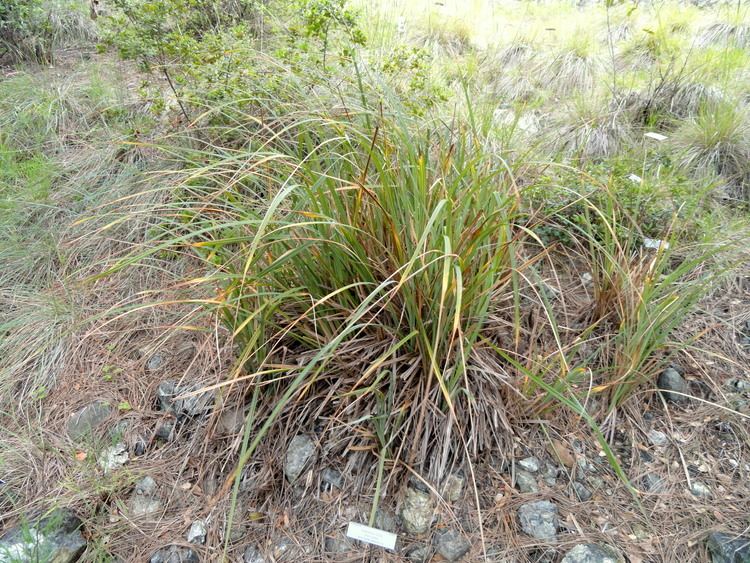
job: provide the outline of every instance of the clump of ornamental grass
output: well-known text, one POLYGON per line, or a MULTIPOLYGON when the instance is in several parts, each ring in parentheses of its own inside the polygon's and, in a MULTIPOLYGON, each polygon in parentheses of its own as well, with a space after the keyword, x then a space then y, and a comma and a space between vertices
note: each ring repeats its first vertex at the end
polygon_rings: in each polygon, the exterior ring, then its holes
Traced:
POLYGON ((668 126, 676 119, 682 119, 696 116, 704 108, 718 107, 725 101, 726 97, 724 93, 719 87, 698 82, 676 78, 671 80, 664 80, 647 90, 632 92, 625 96, 622 101, 623 106, 630 115, 634 123, 644 126, 668 126))
POLYGON ((575 93, 591 92, 597 82, 601 77, 604 66, 602 61, 596 50, 595 40, 583 36, 582 38, 573 42, 569 47, 556 55, 540 67, 539 79, 542 86, 551 90, 557 96, 563 96, 575 93))
POLYGON ((717 45, 725 45, 743 48, 750 46, 750 25, 742 23, 733 23, 723 22, 721 23, 715 23, 700 30, 696 41, 699 47, 709 47, 717 45))
POLYGON ((722 104, 701 110, 697 116, 681 125, 672 136, 672 144, 679 166, 696 178, 703 179, 716 175, 721 176, 727 184, 733 197, 746 200, 750 194, 750 127, 742 109, 730 104, 722 104))
POLYGON ((551 141, 554 149, 582 162, 597 161, 616 154, 631 143, 632 135, 621 104, 607 104, 598 99, 588 100, 580 97, 573 100, 566 112, 556 118, 559 124, 551 141))

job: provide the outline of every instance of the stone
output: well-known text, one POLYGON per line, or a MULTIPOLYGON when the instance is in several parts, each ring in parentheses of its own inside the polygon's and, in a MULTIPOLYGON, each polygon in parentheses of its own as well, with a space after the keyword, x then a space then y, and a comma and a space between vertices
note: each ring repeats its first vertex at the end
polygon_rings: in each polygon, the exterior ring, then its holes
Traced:
POLYGON ((540 467, 540 463, 538 458, 534 457, 528 457, 523 459, 518 462, 520 468, 531 473, 535 473, 539 471, 540 467))
POLYGON ((585 502, 591 499, 593 495, 591 491, 583 484, 576 481, 572 483, 572 487, 577 497, 581 502, 585 502))
POLYGON ((149 563, 199 563, 200 561, 199 557, 196 552, 189 548, 175 545, 171 545, 157 550, 150 558, 149 563))
POLYGON ((172 380, 165 380, 158 385, 157 392, 157 397, 160 410, 173 414, 179 418, 194 418, 207 414, 213 406, 214 392, 206 392, 179 399, 177 397, 195 390, 185 386, 180 386, 172 380))
POLYGON ((611 549, 594 544, 579 544, 568 551, 560 563, 622 563, 623 559, 620 557, 611 549))
POLYGON ((409 561, 416 563, 427 563, 430 559, 432 554, 431 550, 429 546, 419 546, 409 550, 406 555, 409 561))
POLYGON ((129 459, 129 456, 126 445, 122 443, 118 443, 113 446, 104 449, 98 458, 97 463, 106 475, 107 474, 121 467, 127 463, 129 459))
POLYGON ((247 546, 243 554, 243 563, 267 563, 266 558, 262 554, 258 547, 251 545, 247 546))
POLYGON ((559 526, 558 507, 550 501, 542 500, 527 503, 519 507, 517 514, 522 531, 528 535, 537 539, 544 540, 555 540, 559 526))
POLYGON ((651 444, 658 447, 666 445, 668 443, 668 439, 667 435, 663 432, 654 429, 648 430, 647 437, 651 444))
POLYGON ((342 533, 340 532, 325 538, 324 543, 325 551, 330 554, 342 554, 351 552, 355 550, 355 547, 351 540, 342 533))
POLYGON ((77 412, 71 415, 67 423, 67 431, 68 435, 72 440, 77 441, 92 434, 96 428, 100 426, 109 418, 113 411, 109 403, 105 401, 97 401, 88 405, 77 412))
POLYGON ((659 376, 657 380, 657 386, 661 391, 664 398, 669 401, 679 404, 686 404, 690 399, 683 394, 688 394, 689 390, 687 382, 676 369, 670 367, 663 371, 659 376))
POLYGON ((469 551, 471 547, 471 543, 460 533, 454 530, 446 530, 437 534, 435 541, 436 550, 447 562, 453 562, 461 560, 469 551))
POLYGON ((406 490, 406 493, 400 511, 401 520, 406 531, 412 534, 422 534, 428 531, 432 523, 435 505, 429 492, 422 490, 418 487, 414 486, 410 483, 406 490))
POLYGON ((374 527, 386 531, 396 533, 397 523, 395 515, 390 509, 384 508, 378 508, 374 520, 374 527))
POLYGON ((192 523, 190 528, 187 533, 186 538, 189 543, 198 544, 204 544, 206 541, 207 532, 205 520, 197 520, 192 523))
POLYGON ((336 488, 340 490, 343 489, 344 484, 344 480, 342 474, 338 470, 330 468, 324 468, 321 473, 321 480, 324 485, 327 485, 327 488, 336 488))
POLYGON ((516 485, 522 493, 535 493, 539 491, 539 488, 537 482, 536 477, 528 472, 520 469, 516 471, 515 480, 516 485))
POLYGON ((712 494, 710 488, 706 485, 700 481, 692 481, 690 485, 690 492, 695 496, 701 498, 711 498, 712 494))
POLYGON ((224 410, 221 414, 217 423, 217 430, 220 436, 232 436, 241 432, 244 426, 245 420, 245 411, 244 407, 232 407, 224 410))
POLYGON ((86 542, 81 532, 82 522, 73 512, 67 509, 57 509, 48 515, 30 523, 13 528, 4 533, 0 538, 0 561, 15 562, 27 561, 32 562, 43 561, 49 563, 71 563, 78 560, 86 548, 86 542))
POLYGON ((304 561, 304 557, 303 550, 291 539, 287 537, 280 538, 274 545, 272 549, 273 561, 290 561, 288 562, 304 561))
POLYGON ((750 392, 750 381, 739 379, 732 379, 727 382, 727 387, 731 392, 742 393, 750 392))
POLYGON ((462 472, 453 472, 448 475, 443 486, 443 497, 450 502, 456 502, 462 498, 466 479, 462 472))
POLYGON ((293 483, 298 479, 305 469, 314 459, 316 455, 316 447, 314 442, 309 436, 302 434, 297 434, 291 441, 287 449, 284 467, 284 473, 289 482, 293 483))
POLYGON ((157 492, 157 485, 152 477, 146 476, 137 482, 129 501, 130 512, 133 517, 139 517, 160 512, 163 506, 162 501, 156 496, 157 492))
POLYGON ((150 356, 146 363, 146 369, 149 371, 156 371, 163 367, 166 363, 166 358, 162 353, 157 352, 150 356))
POLYGON ((648 473, 641 478, 641 483, 645 491, 656 494, 664 492, 666 488, 666 484, 665 480, 661 477, 654 473, 648 473))
POLYGON ((155 436, 160 439, 165 441, 169 441, 173 438, 175 427, 175 423, 174 419, 169 419, 160 423, 157 427, 155 432, 155 436))
POLYGON ((708 550, 712 558, 712 563, 750 563, 750 537, 744 537, 718 532, 714 532, 708 535, 707 544, 708 550))
POLYGON ((544 470, 543 475, 543 479, 546 484, 551 487, 555 486, 557 482, 557 477, 560 473, 560 469, 556 466, 552 465, 547 465, 544 470))

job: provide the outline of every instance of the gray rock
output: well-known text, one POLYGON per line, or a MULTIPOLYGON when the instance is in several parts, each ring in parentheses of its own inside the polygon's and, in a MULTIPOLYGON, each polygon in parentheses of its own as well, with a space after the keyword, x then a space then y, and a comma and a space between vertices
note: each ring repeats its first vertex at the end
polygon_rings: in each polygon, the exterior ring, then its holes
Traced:
POLYGON ((654 473, 648 473, 642 477, 641 482, 644 489, 648 492, 656 494, 663 493, 666 489, 666 484, 665 480, 661 477, 654 473))
POLYGON ((70 563, 77 561, 86 548, 86 542, 80 530, 82 525, 81 521, 72 511, 65 509, 54 510, 49 516, 44 517, 25 525, 10 529, 0 537, 0 561, 7 562, 25 562, 70 563))
POLYGON ((522 531, 528 535, 537 539, 546 540, 552 540, 556 537, 559 526, 558 507, 549 501, 542 500, 523 504, 518 510, 518 518, 522 531))
POLYGON ((390 509, 384 508, 378 508, 376 512, 374 523, 374 527, 383 530, 394 533, 397 527, 397 523, 395 515, 390 509))
POLYGON ((207 533, 206 524, 204 520, 197 520, 192 523, 190 528, 187 533, 186 538, 189 543, 200 544, 204 544, 206 540, 207 533))
POLYGON ((712 563, 750 563, 750 537, 744 537, 718 532, 713 532, 708 537, 707 546, 712 558, 712 563))
POLYGON ((462 497, 466 479, 462 472, 453 472, 448 475, 443 486, 443 497, 450 502, 456 502, 462 497))
POLYGON ((695 496, 701 498, 711 498, 712 494, 710 488, 706 485, 700 481, 692 481, 690 485, 690 492, 695 496))
POLYGON ((158 370, 163 367, 166 363, 166 357, 162 354, 157 352, 150 356, 146 363, 146 369, 149 371, 154 371, 158 370))
POLYGON ((430 528, 435 508, 435 505, 429 492, 426 492, 415 487, 408 486, 400 512, 401 520, 407 532, 414 534, 423 534, 430 528))
POLYGON ((450 562, 460 561, 469 551, 471 547, 471 543, 460 533, 454 530, 447 530, 437 534, 435 541, 436 550, 444 559, 450 562))
POLYGON ((272 552, 274 561, 294 562, 299 561, 304 561, 305 551, 296 543, 291 539, 287 537, 282 537, 273 545, 272 552))
POLYGON ((560 563, 621 563, 622 559, 611 549, 594 544, 581 544, 574 547, 566 554, 560 563))
POLYGON ((107 474, 121 467, 127 463, 129 459, 129 456, 126 445, 122 443, 118 443, 113 446, 104 449, 99 456, 97 462, 99 466, 105 474, 107 474))
POLYGON ((221 414, 217 423, 217 430, 220 435, 227 436, 235 435, 241 432, 244 426, 245 420, 245 407, 232 407, 224 410, 221 414))
POLYGON ((139 517, 160 512, 163 506, 162 501, 156 496, 157 492, 157 485, 153 478, 146 476, 137 483, 129 501, 130 512, 133 517, 139 517))
POLYGON ((687 403, 689 399, 681 394, 688 394, 689 390, 687 382, 676 369, 670 367, 663 371, 659 376, 657 381, 657 385, 666 400, 679 404, 683 404, 687 403))
POLYGON ((72 440, 77 441, 92 434, 96 428, 102 425, 114 411, 107 401, 97 401, 88 405, 70 416, 67 425, 67 431, 68 435, 72 440))
POLYGON ((430 559, 432 554, 431 550, 429 546, 419 546, 409 550, 406 555, 409 560, 414 563, 427 563, 430 559))
POLYGON ((326 485, 330 487, 339 489, 343 489, 344 484, 344 480, 342 474, 338 470, 330 468, 324 468, 321 473, 321 481, 326 485))
POLYGON ((134 491, 136 495, 140 495, 151 496, 155 494, 157 490, 157 484, 153 478, 149 476, 145 476, 140 480, 136 483, 134 491))
POLYGON ((732 379, 727 382, 727 388, 732 392, 741 393, 750 392, 750 381, 739 379, 732 379))
POLYGON ((591 499, 593 495, 591 491, 583 484, 576 481, 572 483, 572 487, 577 497, 581 502, 585 502, 591 499))
POLYGON ((284 474, 290 483, 294 483, 300 476, 309 464, 314 460, 316 453, 316 447, 314 442, 309 436, 302 434, 297 434, 291 441, 287 449, 284 468, 284 474))
POLYGON ((547 465, 544 470, 543 475, 543 479, 547 485, 551 487, 555 486, 557 481, 557 477, 560 473, 560 469, 556 466, 552 465, 547 465))
POLYGON ((196 552, 189 548, 175 545, 171 545, 160 549, 153 554, 148 562, 153 563, 199 563, 200 561, 199 557, 196 552))
POLYGON ((325 551, 330 554, 342 554, 351 552, 355 550, 355 546, 350 539, 346 537, 343 533, 340 532, 325 538, 324 543, 325 551))
POLYGON ((266 558, 262 554, 260 550, 255 546, 251 545, 247 546, 243 554, 243 563, 267 563, 266 558))
POLYGON ((180 386, 175 382, 171 380, 165 380, 158 385, 157 392, 157 396, 160 410, 173 414, 179 418, 194 418, 204 415, 210 411, 213 405, 214 396, 214 392, 207 392, 179 399, 175 398, 196 390, 186 386, 180 386))
POLYGON ((515 480, 517 486, 522 493, 535 493, 539 491, 536 477, 528 472, 520 469, 516 471, 515 480))
POLYGON ((160 423, 157 427, 155 432, 155 436, 160 439, 165 441, 169 441, 173 438, 174 434, 175 426, 175 419, 169 419, 160 423))
POLYGON ((666 445, 668 443, 668 439, 667 435, 663 432, 654 429, 648 430, 647 437, 651 444, 658 447, 666 445))
POLYGON ((520 468, 531 473, 535 473, 539 471, 540 467, 540 463, 538 458, 534 457, 528 457, 523 459, 518 462, 520 468))

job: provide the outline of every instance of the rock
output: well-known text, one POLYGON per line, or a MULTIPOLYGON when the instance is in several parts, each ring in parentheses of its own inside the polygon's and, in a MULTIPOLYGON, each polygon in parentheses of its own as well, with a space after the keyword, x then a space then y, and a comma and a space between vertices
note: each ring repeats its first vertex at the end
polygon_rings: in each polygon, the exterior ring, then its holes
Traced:
POLYGON ((450 502, 456 502, 462 497, 466 479, 463 472, 453 472, 448 475, 443 486, 443 497, 450 502))
POLYGON ((228 436, 232 436, 241 432, 244 426, 245 420, 245 407, 235 407, 226 409, 222 412, 217 423, 217 430, 219 435, 228 436))
POLYGON ((739 537, 734 535, 717 532, 713 532, 708 537, 707 546, 712 558, 712 563, 750 563, 750 537, 739 537))
POLYGON ((454 530, 446 530, 437 534, 435 541, 436 550, 446 561, 451 562, 459 561, 468 553, 471 547, 471 543, 460 533, 454 530))
POLYGON ((572 487, 577 497, 581 502, 585 502, 591 499, 593 495, 591 491, 583 484, 577 481, 572 483, 572 487))
POLYGON ((324 468, 321 473, 321 479, 322 483, 328 486, 328 488, 332 488, 343 489, 344 484, 344 480, 342 474, 338 470, 330 468, 324 468))
POLYGON ((316 454, 316 449, 315 444, 309 436, 302 434, 297 434, 291 441, 287 449, 284 468, 284 474, 290 483, 294 483, 313 460, 316 454))
POLYGON ((659 376, 657 381, 657 385, 666 400, 679 404, 684 404, 690 400, 683 395, 689 392, 688 384, 676 369, 670 367, 663 371, 659 376))
POLYGON ((698 481, 692 481, 690 485, 690 492, 695 496, 701 498, 711 498, 712 494, 710 488, 702 482, 698 481))
POLYGON ((417 483, 411 482, 406 491, 400 514, 402 522, 406 531, 412 534, 423 534, 430 528, 435 508, 435 505, 429 492, 421 489, 417 483))
POLYGON ((86 542, 81 532, 82 522, 72 511, 65 509, 56 509, 48 516, 40 518, 28 524, 13 528, 4 533, 0 539, 0 561, 15 562, 27 562, 71 563, 78 560, 86 548, 86 542))
POLYGON ((213 405, 214 392, 207 392, 179 399, 177 397, 195 390, 185 386, 180 386, 172 380, 165 380, 158 385, 157 392, 157 397, 160 410, 173 414, 179 418, 194 418, 204 415, 210 411, 213 405))
POLYGON ((621 563, 623 560, 611 549, 594 544, 579 544, 574 547, 566 554, 560 563, 621 563))
POLYGON ((397 523, 395 515, 390 509, 384 508, 378 508, 375 515, 374 526, 379 529, 390 532, 395 533, 397 527, 397 523))
POLYGON ((200 544, 204 544, 206 540, 207 533, 206 524, 204 520, 197 520, 192 523, 190 528, 187 533, 186 538, 189 543, 200 544))
POLYGON ((200 561, 199 557, 196 552, 189 548, 175 545, 171 545, 160 549, 153 554, 148 562, 153 563, 199 563, 200 561))
POLYGON ((131 513, 133 517, 137 517, 160 512, 162 509, 162 501, 156 496, 157 490, 157 485, 153 478, 146 476, 139 481, 136 485, 133 493, 130 498, 129 504, 131 513))
POLYGON ((543 475, 543 479, 547 485, 551 487, 555 486, 557 481, 557 477, 560 473, 560 469, 556 466, 552 465, 547 465, 544 470, 543 475))
POLYGON ((287 537, 283 537, 275 543, 272 549, 273 561, 290 561, 288 562, 304 561, 304 551, 294 541, 287 537))
POLYGON ((175 427, 175 419, 169 419, 160 423, 157 427, 155 432, 155 436, 160 439, 165 441, 169 441, 173 438, 175 427))
POLYGON ((121 467, 128 462, 129 456, 126 445, 121 442, 102 451, 98 459, 98 464, 105 474, 121 467))
POLYGON ((750 392, 750 381, 743 380, 739 379, 732 379, 727 382, 727 388, 732 392, 741 393, 750 392))
POLYGON ((427 563, 430 559, 432 554, 429 546, 419 546, 409 550, 406 555, 407 559, 414 563, 427 563))
POLYGON ((265 558, 260 551, 256 546, 251 545, 247 546, 243 554, 243 563, 267 563, 265 558))
POLYGON ((518 462, 520 468, 531 473, 535 473, 539 471, 540 467, 540 463, 538 458, 534 457, 528 457, 523 459, 518 462))
POLYGON ((546 540, 551 540, 555 539, 559 525, 558 510, 557 506, 549 501, 542 500, 523 504, 518 510, 518 518, 522 531, 528 535, 537 539, 546 540))
POLYGON ((515 480, 517 486, 522 493, 535 493, 539 491, 536 477, 528 472, 520 469, 516 471, 515 480))
POLYGON ((163 367, 166 363, 166 357, 162 354, 157 352, 150 356, 146 363, 146 369, 149 371, 154 371, 158 370, 163 367))
POLYGON ((658 447, 666 445, 668 443, 668 439, 667 435, 663 432, 654 429, 648 430, 647 437, 651 444, 658 447))
POLYGON ((77 441, 92 434, 94 430, 105 422, 114 411, 107 401, 97 401, 88 405, 70 416, 67 425, 67 431, 68 435, 72 440, 77 441))
POLYGON ((354 551, 355 547, 351 540, 342 533, 339 532, 331 536, 327 536, 324 541, 325 552, 332 554, 339 554, 348 553, 354 551))
POLYGON ((666 488, 666 483, 664 479, 654 473, 649 473, 644 475, 641 481, 643 488, 648 492, 656 494, 664 492, 666 488))

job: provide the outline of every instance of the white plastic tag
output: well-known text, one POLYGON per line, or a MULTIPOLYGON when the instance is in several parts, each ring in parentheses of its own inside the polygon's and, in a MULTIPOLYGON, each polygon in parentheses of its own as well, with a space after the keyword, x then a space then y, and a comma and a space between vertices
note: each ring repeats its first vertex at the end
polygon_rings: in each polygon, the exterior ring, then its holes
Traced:
POLYGON ((354 522, 350 522, 347 531, 346 535, 350 538, 362 541, 366 543, 373 544, 394 551, 397 538, 396 534, 385 531, 354 522))
POLYGON ((663 141, 667 139, 667 137, 666 136, 659 133, 653 132, 648 132, 644 134, 644 136, 658 141, 663 141))

